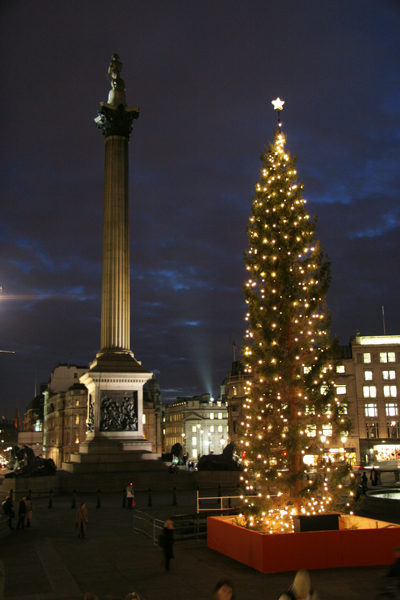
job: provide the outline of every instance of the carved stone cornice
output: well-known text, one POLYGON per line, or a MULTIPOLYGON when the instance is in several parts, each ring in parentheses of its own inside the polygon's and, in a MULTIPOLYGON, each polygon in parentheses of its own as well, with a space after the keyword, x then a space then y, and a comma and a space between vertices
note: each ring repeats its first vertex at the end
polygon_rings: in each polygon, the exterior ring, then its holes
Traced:
POLYGON ((133 128, 133 121, 139 118, 139 107, 125 107, 122 103, 116 107, 106 103, 101 103, 101 109, 98 113, 98 116, 95 120, 96 126, 103 131, 103 135, 107 137, 116 135, 126 137, 128 140, 133 128))

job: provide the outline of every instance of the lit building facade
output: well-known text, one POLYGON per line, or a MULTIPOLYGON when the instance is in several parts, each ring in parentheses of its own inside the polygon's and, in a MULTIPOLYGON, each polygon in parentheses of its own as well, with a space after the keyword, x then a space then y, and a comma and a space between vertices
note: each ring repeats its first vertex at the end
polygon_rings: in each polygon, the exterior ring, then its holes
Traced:
POLYGON ((178 398, 174 404, 164 405, 163 427, 164 441, 164 448, 166 452, 170 452, 173 445, 179 442, 182 446, 184 454, 188 456, 188 460, 198 460, 200 456, 213 453, 220 454, 228 442, 228 422, 227 403, 224 399, 213 400, 209 394, 202 395, 189 398, 178 398))
MULTIPOLYGON (((330 430, 323 431, 321 438, 325 458, 329 458, 332 454, 340 453, 353 464, 371 464, 400 459, 399 379, 400 375, 400 336, 362 336, 358 334, 351 341, 349 345, 341 347, 341 357, 335 368, 336 397, 343 407, 343 414, 349 417, 352 423, 352 429, 345 438, 333 439, 330 430)), ((242 418, 242 407, 245 396, 244 391, 245 380, 249 378, 244 372, 242 363, 235 361, 222 386, 224 390, 222 398, 226 400, 228 412, 229 441, 238 440, 237 430, 242 418)), ((306 457, 306 462, 312 467, 314 457, 306 457)), ((307 435, 314 435, 318 434, 310 428, 307 435)))

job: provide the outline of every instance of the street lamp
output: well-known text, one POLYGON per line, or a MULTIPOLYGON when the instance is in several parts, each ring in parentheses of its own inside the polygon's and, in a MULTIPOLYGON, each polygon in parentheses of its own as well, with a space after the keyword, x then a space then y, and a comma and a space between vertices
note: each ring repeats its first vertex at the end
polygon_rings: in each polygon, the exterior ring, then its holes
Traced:
POLYGON ((223 436, 222 436, 220 440, 221 448, 222 450, 225 444, 225 440, 223 436))

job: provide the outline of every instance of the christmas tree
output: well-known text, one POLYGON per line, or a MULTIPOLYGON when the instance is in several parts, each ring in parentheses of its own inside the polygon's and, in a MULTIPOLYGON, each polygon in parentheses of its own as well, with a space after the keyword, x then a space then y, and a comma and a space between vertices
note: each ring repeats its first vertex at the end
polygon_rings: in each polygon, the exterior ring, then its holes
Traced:
POLYGON ((274 134, 274 140, 261 156, 262 165, 247 229, 249 248, 245 255, 245 262, 249 277, 244 286, 248 326, 243 353, 246 377, 245 398, 238 448, 243 468, 243 482, 247 495, 257 496, 247 499, 240 523, 263 531, 276 532, 293 530, 293 515, 314 514, 350 507, 353 490, 346 491, 344 483, 354 482, 350 467, 339 453, 327 460, 325 449, 334 442, 341 448, 352 426, 347 417, 347 404, 336 397, 333 377, 338 344, 330 338, 330 316, 325 300, 331 280, 329 259, 314 238, 316 219, 311 219, 306 209, 302 183, 298 182, 295 159, 285 150, 286 138, 282 131, 279 116, 283 101, 275 101, 278 112, 278 129, 274 134))

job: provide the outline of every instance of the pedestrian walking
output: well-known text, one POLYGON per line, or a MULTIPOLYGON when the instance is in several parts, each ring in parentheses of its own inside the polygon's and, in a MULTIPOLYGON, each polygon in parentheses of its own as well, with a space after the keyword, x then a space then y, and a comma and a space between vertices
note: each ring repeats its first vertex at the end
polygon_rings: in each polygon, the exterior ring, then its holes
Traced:
POLYGON ((232 581, 228 579, 222 579, 218 581, 214 588, 213 593, 212 600, 235 600, 234 594, 234 590, 232 581))
POLYGON ((310 576, 308 572, 303 570, 299 570, 296 575, 292 584, 287 591, 280 596, 278 600, 318 600, 318 596, 316 592, 312 589, 310 576))
POLYGON ((377 486, 378 484, 378 474, 374 467, 373 467, 370 474, 370 478, 372 486, 377 486))
POLYGON ((133 509, 131 508, 135 506, 134 495, 133 484, 131 483, 127 486, 126 490, 127 506, 127 507, 128 510, 133 509))
POLYGON ((366 472, 364 471, 361 478, 361 483, 363 491, 364 496, 367 490, 368 485, 367 484, 368 482, 366 472))
POLYGON ((25 503, 26 505, 26 517, 27 521, 26 523, 26 527, 30 527, 31 526, 31 522, 33 509, 33 505, 30 499, 30 497, 29 495, 26 499, 25 503))
POLYGON ((165 523, 161 537, 161 545, 163 549, 165 558, 165 570, 169 572, 170 564, 170 559, 174 557, 173 551, 174 537, 174 529, 172 520, 168 519, 165 523))
POLYGON ((4 501, 2 505, 3 511, 8 518, 8 525, 10 529, 13 529, 12 520, 15 516, 15 512, 13 507, 13 503, 10 496, 7 496, 5 501, 4 501))
POLYGON ((78 530, 78 538, 82 537, 83 540, 86 536, 86 527, 88 520, 88 511, 86 507, 85 508, 85 503, 82 503, 77 512, 76 522, 76 526, 78 530))
POLYGON ((25 527, 25 518, 27 510, 26 507, 25 500, 26 502, 26 497, 24 497, 20 500, 18 510, 18 519, 16 527, 16 529, 24 529, 25 527))

